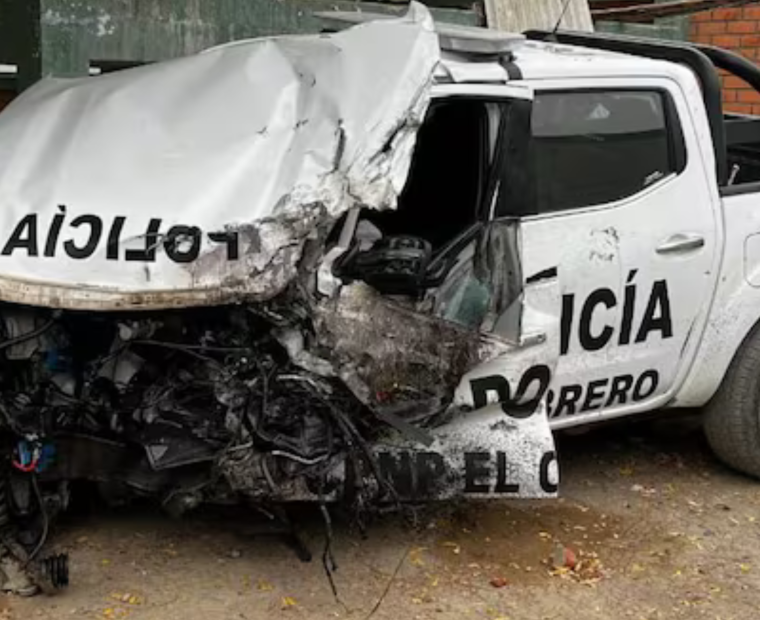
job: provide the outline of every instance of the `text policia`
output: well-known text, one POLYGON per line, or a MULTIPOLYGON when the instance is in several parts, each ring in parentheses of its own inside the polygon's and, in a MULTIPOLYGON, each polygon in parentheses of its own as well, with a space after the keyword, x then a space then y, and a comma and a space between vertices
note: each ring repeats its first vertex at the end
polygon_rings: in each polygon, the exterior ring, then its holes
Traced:
MULTIPOLYGON (((99 252, 108 260, 119 260, 145 262, 155 262, 157 258, 157 248, 161 244, 168 259, 176 263, 189 263, 199 259, 204 233, 196 226, 174 225, 162 232, 162 221, 159 217, 150 219, 143 234, 136 237, 139 241, 139 247, 123 248, 121 239, 127 218, 118 215, 105 225, 101 217, 93 214, 79 215, 66 222, 67 215, 65 205, 60 205, 48 225, 38 230, 38 214, 28 214, 20 220, 4 244, 0 256, 12 256, 16 251, 33 258, 41 256, 50 258, 63 255, 73 259, 86 259, 99 252)), ((237 260, 240 254, 238 233, 234 231, 207 232, 208 241, 225 246, 227 260, 237 260)))
MULTIPOLYGON (((557 417, 640 402, 652 396, 660 385, 660 375, 657 369, 647 369, 637 375, 625 374, 592 380, 585 384, 562 384, 562 372, 554 378, 548 365, 538 364, 527 369, 516 382, 514 390, 507 377, 495 375, 473 379, 470 383, 475 408, 483 407, 495 397, 506 414, 512 417, 523 418, 531 416, 545 395, 549 417, 557 417), (555 378, 558 384, 550 386, 555 378)), ((596 352, 611 346, 623 347, 633 344, 646 344, 650 338, 670 339, 673 335, 672 316, 667 281, 659 280, 653 282, 645 308, 639 321, 634 321, 636 306, 636 286, 632 284, 637 271, 632 269, 627 279, 619 322, 600 321, 604 324, 592 328, 592 320, 597 313, 615 309, 621 303, 610 288, 600 288, 591 293, 580 303, 572 293, 563 295, 560 322, 560 358, 569 359, 579 351, 596 352)))

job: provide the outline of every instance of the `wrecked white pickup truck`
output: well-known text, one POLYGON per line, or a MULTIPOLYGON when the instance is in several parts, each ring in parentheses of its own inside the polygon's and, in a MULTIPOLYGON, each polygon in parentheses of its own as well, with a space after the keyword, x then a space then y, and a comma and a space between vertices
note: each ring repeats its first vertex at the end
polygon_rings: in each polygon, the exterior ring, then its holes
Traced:
MULTIPOLYGON (((44 80, 0 114, 0 331, 0 389, 4 458, 0 486, 0 537, 13 555, 55 586, 66 583, 65 557, 37 561, 53 515, 67 506, 69 482, 88 479, 113 501, 151 495, 176 514, 205 502, 244 500, 267 507, 292 501, 347 502, 359 513, 379 505, 446 497, 553 497, 558 491, 558 469, 551 430, 667 406, 708 406, 708 431, 718 455, 741 470, 760 476, 760 437, 757 396, 760 301, 760 214, 753 204, 760 187, 760 120, 722 115, 716 66, 760 86, 756 67, 721 50, 595 35, 532 32, 524 36, 432 24, 423 7, 414 4, 407 19, 377 19, 334 34, 244 41, 178 60, 82 80, 44 80)), ((356 15, 331 14, 332 24, 357 21, 356 15)))

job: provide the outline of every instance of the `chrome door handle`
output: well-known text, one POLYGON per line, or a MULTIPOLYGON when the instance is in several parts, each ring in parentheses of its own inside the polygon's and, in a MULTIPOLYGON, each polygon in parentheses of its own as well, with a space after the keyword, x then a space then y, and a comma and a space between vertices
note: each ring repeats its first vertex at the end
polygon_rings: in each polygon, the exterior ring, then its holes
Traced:
POLYGON ((685 252, 695 250, 705 246, 705 239, 699 235, 678 233, 673 235, 657 246, 656 251, 659 254, 667 254, 685 252))

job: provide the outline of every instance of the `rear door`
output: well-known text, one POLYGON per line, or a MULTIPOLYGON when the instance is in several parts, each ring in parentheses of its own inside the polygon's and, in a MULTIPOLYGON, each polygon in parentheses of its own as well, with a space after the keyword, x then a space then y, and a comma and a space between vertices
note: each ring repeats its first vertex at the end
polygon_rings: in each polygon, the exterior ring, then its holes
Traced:
POLYGON ((597 417, 619 415, 666 404, 688 369, 705 322, 717 272, 716 229, 718 198, 710 184, 686 101, 677 84, 665 79, 601 80, 592 87, 574 91, 572 82, 551 82, 536 91, 532 120, 532 139, 526 158, 532 173, 526 199, 503 196, 497 205, 497 216, 518 216, 521 223, 521 258, 528 288, 556 280, 560 293, 556 315, 559 322, 559 359, 548 397, 548 410, 553 427, 568 426, 597 417))

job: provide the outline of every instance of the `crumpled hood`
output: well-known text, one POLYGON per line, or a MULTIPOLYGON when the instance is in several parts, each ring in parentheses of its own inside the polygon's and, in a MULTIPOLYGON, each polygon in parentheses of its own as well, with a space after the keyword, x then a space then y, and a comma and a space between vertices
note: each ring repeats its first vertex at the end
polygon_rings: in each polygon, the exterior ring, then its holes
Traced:
POLYGON ((439 51, 430 16, 423 6, 414 4, 407 18, 364 24, 337 34, 261 39, 225 45, 194 56, 94 78, 42 81, 15 101, 0 118, 0 300, 72 308, 155 308, 269 299, 281 292, 294 277, 305 239, 355 205, 392 209, 407 175, 417 129, 425 113, 439 51))

